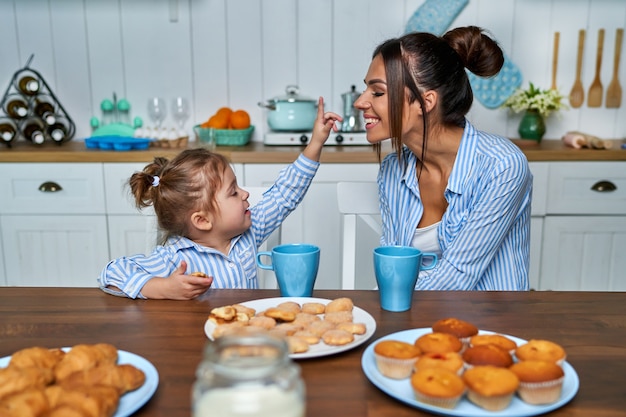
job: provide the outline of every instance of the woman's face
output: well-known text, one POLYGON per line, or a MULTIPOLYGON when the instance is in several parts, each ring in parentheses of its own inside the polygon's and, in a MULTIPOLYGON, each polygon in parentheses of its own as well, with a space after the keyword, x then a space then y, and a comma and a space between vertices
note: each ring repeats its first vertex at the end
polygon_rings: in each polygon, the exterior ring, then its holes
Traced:
POLYGON ((389 138, 390 134, 386 74, 383 60, 381 56, 377 55, 372 61, 370 65, 364 81, 366 86, 365 90, 355 102, 353 106, 363 112, 367 138, 368 142, 373 143, 377 143, 389 138))

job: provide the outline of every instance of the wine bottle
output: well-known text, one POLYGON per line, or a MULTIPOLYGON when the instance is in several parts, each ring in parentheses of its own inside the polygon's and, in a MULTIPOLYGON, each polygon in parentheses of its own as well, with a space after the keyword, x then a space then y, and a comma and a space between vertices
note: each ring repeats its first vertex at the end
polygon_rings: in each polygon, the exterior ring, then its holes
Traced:
POLYGON ((69 128, 66 122, 63 118, 57 118, 55 122, 49 126, 47 130, 48 134, 53 141, 59 144, 66 141, 70 139, 69 136, 69 128))
POLYGON ((34 143, 39 145, 43 144, 45 139, 43 122, 37 118, 30 118, 23 122, 21 127, 22 135, 28 140, 34 143))
POLYGON ((0 141, 6 144, 10 144, 16 137, 17 132, 17 128, 13 120, 9 118, 4 117, 0 119, 0 141))
POLYGON ((16 81, 16 86, 19 91, 24 94, 31 96, 38 94, 40 90, 40 82, 36 75, 29 72, 25 72, 24 74, 19 76, 16 81))
POLYGON ((52 125, 56 122, 55 111, 54 105, 45 99, 37 98, 34 104, 34 113, 42 119, 47 125, 52 125))
POLYGON ((26 101, 22 97, 17 95, 13 95, 8 97, 5 104, 5 110, 8 115, 14 119, 21 119, 25 118, 28 114, 28 105, 26 101))

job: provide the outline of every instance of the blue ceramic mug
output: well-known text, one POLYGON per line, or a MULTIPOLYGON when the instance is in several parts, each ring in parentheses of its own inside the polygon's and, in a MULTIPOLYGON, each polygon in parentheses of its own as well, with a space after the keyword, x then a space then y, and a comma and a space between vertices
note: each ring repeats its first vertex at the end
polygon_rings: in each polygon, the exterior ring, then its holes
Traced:
POLYGON ((274 271, 280 291, 282 297, 311 297, 319 267, 320 253, 320 247, 309 244, 284 244, 274 247, 271 251, 264 251, 257 253, 256 262, 259 268, 274 271), (267 264, 262 262, 262 257, 270 257, 271 263, 267 264))
POLYGON ((405 311, 410 309, 415 286, 420 270, 428 270, 434 268, 438 260, 436 253, 424 253, 415 247, 403 246, 383 246, 374 249, 373 255, 375 275, 380 297, 381 307, 385 310, 397 312, 405 311), (431 262, 422 265, 423 258, 432 258, 431 262))

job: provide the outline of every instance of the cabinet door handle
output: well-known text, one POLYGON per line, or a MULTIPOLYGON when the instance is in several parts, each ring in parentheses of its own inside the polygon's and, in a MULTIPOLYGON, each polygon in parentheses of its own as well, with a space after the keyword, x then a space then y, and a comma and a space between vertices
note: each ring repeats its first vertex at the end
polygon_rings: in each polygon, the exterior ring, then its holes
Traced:
POLYGON ((593 191, 602 192, 611 192, 616 190, 617 189, 616 185, 609 181, 604 180, 598 182, 594 184, 591 188, 593 191))
POLYGON ((62 187, 57 183, 52 181, 48 181, 41 184, 38 189, 42 192, 57 192, 62 190, 62 187))

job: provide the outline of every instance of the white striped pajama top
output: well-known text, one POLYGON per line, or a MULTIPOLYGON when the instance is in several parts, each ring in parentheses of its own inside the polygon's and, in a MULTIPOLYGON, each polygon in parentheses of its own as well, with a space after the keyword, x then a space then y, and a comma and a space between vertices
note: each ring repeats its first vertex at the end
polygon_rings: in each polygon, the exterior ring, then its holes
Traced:
MULTIPOLYGON (((532 189, 532 177, 525 154, 508 139, 476 130, 467 120, 455 162, 444 195, 449 204, 437 229, 442 255, 434 269, 421 272, 415 288, 426 290, 529 290, 528 276, 530 240, 530 220, 532 189)), ((382 245, 410 245, 423 211, 417 179, 416 164, 417 158, 406 146, 402 153, 405 169, 401 166, 395 153, 384 157, 378 176, 378 182, 383 229, 383 234, 380 241, 382 245)))
POLYGON ((184 259, 187 263, 187 273, 199 271, 215 278, 210 288, 258 288, 256 258, 258 248, 298 205, 304 197, 319 167, 319 163, 311 160, 301 154, 295 162, 283 169, 275 183, 265 192, 261 201, 251 209, 252 227, 243 234, 233 238, 228 256, 214 249, 200 245, 184 237, 173 237, 163 246, 157 246, 149 256, 141 254, 127 257, 123 257, 110 261, 101 273, 99 279, 100 288, 110 294, 132 298, 145 298, 140 292, 147 281, 154 277, 169 277, 184 259), (106 288, 108 284, 120 288, 121 292, 106 288))

